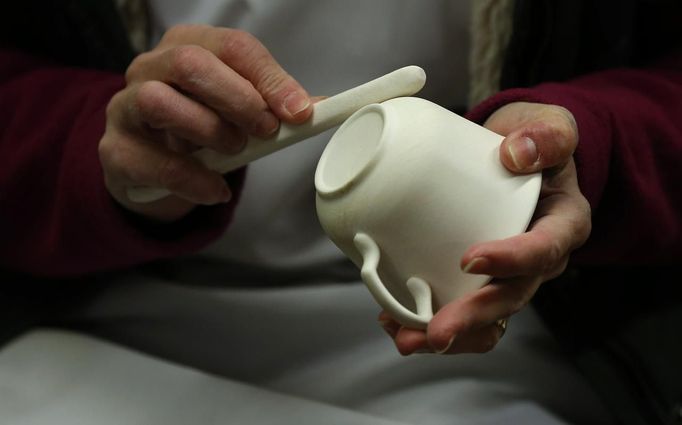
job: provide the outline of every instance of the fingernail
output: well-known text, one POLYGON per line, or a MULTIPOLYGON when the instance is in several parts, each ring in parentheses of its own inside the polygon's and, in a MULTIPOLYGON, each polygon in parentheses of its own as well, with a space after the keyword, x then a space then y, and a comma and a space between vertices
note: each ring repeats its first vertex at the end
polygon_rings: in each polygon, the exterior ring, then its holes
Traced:
POLYGON ((297 92, 293 92, 285 97, 284 102, 284 107, 293 117, 304 111, 309 107, 311 103, 309 98, 297 92))
POLYGON ((508 151, 514 164, 518 170, 525 170, 536 164, 538 161, 538 154, 537 147, 534 141, 527 137, 523 137, 512 140, 508 145, 508 151))
POLYGON ((478 271, 479 268, 480 270, 480 265, 484 263, 486 261, 484 257, 476 257, 463 267, 462 271, 465 273, 474 273, 478 271))
POLYGON ((446 346, 442 348, 439 349, 435 347, 434 348, 436 354, 443 354, 447 352, 449 350, 453 343, 455 339, 456 335, 453 335, 449 340, 446 346))

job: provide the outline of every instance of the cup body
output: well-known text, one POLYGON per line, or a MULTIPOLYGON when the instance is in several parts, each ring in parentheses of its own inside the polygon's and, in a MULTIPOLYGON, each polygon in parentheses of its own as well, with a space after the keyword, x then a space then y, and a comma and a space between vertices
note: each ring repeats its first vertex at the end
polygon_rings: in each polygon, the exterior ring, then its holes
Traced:
POLYGON ((529 223, 536 204, 540 186, 541 175, 511 175, 499 161, 499 148, 502 137, 431 102, 416 97, 403 97, 365 107, 349 118, 332 137, 319 162, 315 177, 318 216, 323 228, 335 244, 359 267, 368 262, 356 239, 357 234, 366 235, 378 248, 379 256, 375 274, 388 293, 372 291, 379 304, 400 321, 410 326, 425 327, 430 315, 403 319, 396 302, 413 313, 419 301, 406 283, 412 278, 418 278, 429 285, 433 312, 458 297, 481 287, 489 281, 490 277, 464 273, 460 268, 460 259, 467 248, 474 243, 509 237, 523 232, 529 223))

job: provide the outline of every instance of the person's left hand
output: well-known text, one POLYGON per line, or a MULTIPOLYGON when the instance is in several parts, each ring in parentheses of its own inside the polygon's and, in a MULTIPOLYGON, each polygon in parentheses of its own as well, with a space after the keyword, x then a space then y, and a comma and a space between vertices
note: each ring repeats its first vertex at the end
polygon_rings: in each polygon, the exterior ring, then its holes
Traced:
POLYGON ((566 267, 569 255, 586 241, 591 229, 591 214, 589 204, 578 188, 576 169, 572 156, 578 142, 578 133, 574 118, 568 110, 560 106, 522 102, 516 102, 504 106, 491 115, 484 125, 495 132, 506 136, 500 148, 500 160, 511 172, 524 174, 543 170, 542 189, 533 219, 527 232, 507 239, 480 243, 470 246, 461 259, 460 266, 468 273, 491 275, 493 278, 489 284, 442 307, 434 316, 425 331, 402 327, 385 312, 380 313, 379 322, 393 339, 400 353, 406 355, 417 352, 456 353, 473 352, 482 353, 493 349, 505 331, 506 319, 525 307, 542 283, 561 274, 566 267))

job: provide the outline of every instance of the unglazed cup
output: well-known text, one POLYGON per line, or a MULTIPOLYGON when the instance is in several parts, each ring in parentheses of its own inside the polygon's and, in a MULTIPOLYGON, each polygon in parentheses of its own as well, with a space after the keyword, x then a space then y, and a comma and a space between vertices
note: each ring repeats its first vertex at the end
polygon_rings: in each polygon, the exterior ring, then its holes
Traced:
POLYGON ((541 174, 515 175, 506 170, 499 160, 499 146, 504 138, 423 98, 402 97, 366 106, 354 113, 335 133, 321 156, 315 175, 317 213, 321 224, 330 238, 361 270, 361 276, 376 301, 397 321, 409 327, 425 329, 434 312, 449 302, 486 284, 491 277, 464 273, 459 267, 460 259, 468 247, 475 243, 509 237, 523 232, 528 226, 537 202, 541 181, 541 174))

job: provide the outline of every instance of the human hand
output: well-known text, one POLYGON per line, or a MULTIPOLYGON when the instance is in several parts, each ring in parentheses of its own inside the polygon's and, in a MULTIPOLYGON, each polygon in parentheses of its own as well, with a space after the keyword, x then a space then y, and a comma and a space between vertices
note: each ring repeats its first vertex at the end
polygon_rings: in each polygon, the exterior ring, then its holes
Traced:
POLYGON ((164 221, 173 221, 187 214, 197 205, 210 205, 229 201, 232 193, 221 175, 204 167, 189 154, 203 146, 228 154, 235 154, 243 148, 248 134, 265 138, 277 131, 281 119, 290 123, 300 123, 308 119, 312 113, 311 100, 305 90, 285 72, 261 43, 248 33, 232 29, 193 25, 172 27, 154 49, 138 56, 126 71, 126 87, 112 98, 107 108, 106 130, 99 144, 99 153, 107 189, 123 207, 147 217, 164 221), (138 204, 127 198, 126 190, 134 186, 166 187, 173 195, 148 204, 138 204))
POLYGON ((578 132, 572 113, 560 106, 521 102, 516 102, 504 106, 491 115, 484 125, 495 132, 506 136, 500 148, 500 160, 511 172, 524 174, 543 170, 543 178, 539 201, 532 221, 527 232, 507 239, 478 243, 468 248, 460 262, 462 269, 469 273, 489 275, 493 277, 489 284, 442 307, 434 316, 425 331, 402 327, 385 312, 380 313, 379 321, 393 339, 399 351, 405 355, 417 352, 456 353, 473 352, 486 352, 494 348, 504 332, 508 318, 526 306, 541 284, 561 274, 566 267, 570 253, 585 242, 591 230, 591 214, 589 204, 579 190, 575 166, 572 156, 578 142, 578 132))

